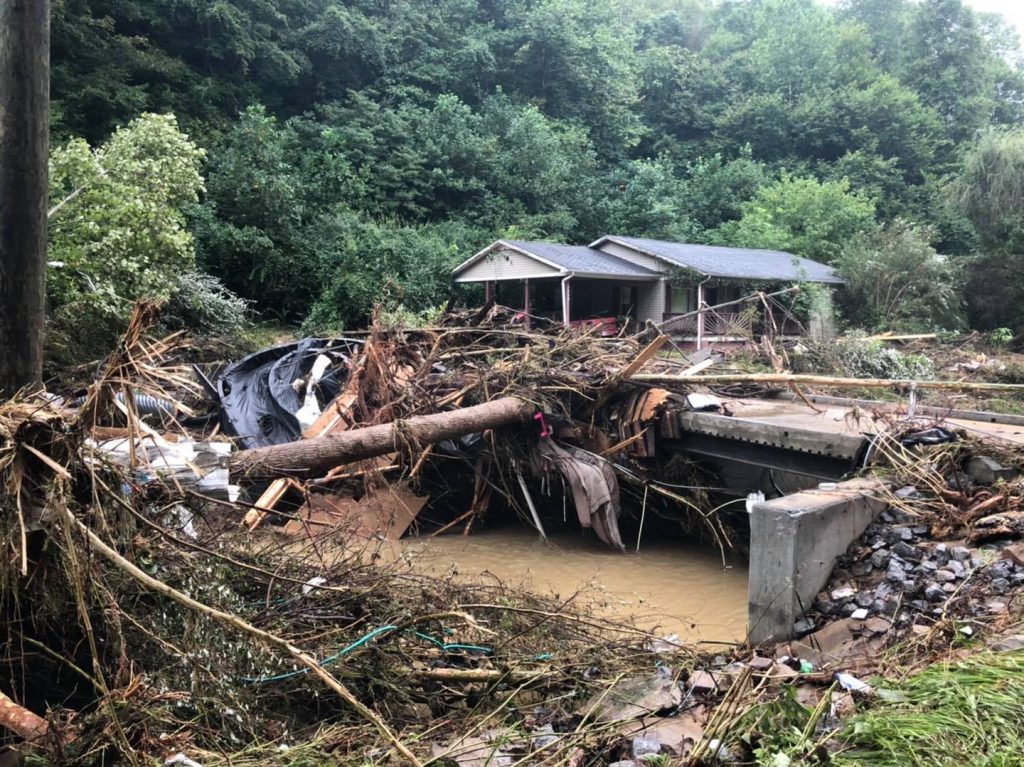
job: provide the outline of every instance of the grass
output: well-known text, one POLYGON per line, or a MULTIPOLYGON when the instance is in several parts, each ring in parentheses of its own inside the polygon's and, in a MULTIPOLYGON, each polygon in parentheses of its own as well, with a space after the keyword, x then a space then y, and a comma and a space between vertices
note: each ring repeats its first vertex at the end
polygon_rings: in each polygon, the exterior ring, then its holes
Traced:
POLYGON ((957 663, 936 665, 898 684, 879 686, 875 705, 849 720, 838 737, 849 748, 836 756, 833 762, 837 767, 1006 767, 1024 765, 1024 652, 995 654, 986 652, 957 663))

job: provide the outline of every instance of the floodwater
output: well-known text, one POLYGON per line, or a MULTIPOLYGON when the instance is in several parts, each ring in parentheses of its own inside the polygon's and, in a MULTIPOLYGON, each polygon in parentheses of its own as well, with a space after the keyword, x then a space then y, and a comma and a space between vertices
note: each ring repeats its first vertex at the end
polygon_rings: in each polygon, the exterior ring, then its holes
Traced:
POLYGON ((522 585, 540 593, 555 594, 564 600, 581 591, 583 599, 594 606, 596 612, 607 617, 633 616, 638 627, 663 635, 677 634, 684 642, 730 642, 743 640, 747 606, 747 563, 733 560, 724 567, 717 551, 710 546, 663 540, 642 543, 640 550, 620 555, 589 536, 569 533, 557 535, 544 544, 534 531, 521 527, 504 527, 464 536, 457 534, 426 538, 406 538, 401 545, 416 570, 445 576, 454 568, 460 578, 475 580, 493 578, 508 586, 522 585))

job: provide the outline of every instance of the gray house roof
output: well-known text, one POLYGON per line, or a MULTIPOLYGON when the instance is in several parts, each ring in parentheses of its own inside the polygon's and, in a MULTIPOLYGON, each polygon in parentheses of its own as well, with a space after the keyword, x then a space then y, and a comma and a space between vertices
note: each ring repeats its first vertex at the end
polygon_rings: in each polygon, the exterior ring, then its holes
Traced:
POLYGON ((461 264, 452 271, 455 276, 499 248, 511 248, 558 270, 562 274, 574 273, 583 276, 601 276, 605 277, 618 276, 631 279, 655 279, 659 277, 659 273, 608 253, 589 247, 544 242, 512 240, 499 240, 461 264))
POLYGON ((692 270, 708 276, 752 280, 779 281, 798 281, 839 284, 844 281, 832 268, 824 264, 781 251, 700 245, 637 238, 606 235, 589 246, 596 249, 606 242, 613 242, 692 270))

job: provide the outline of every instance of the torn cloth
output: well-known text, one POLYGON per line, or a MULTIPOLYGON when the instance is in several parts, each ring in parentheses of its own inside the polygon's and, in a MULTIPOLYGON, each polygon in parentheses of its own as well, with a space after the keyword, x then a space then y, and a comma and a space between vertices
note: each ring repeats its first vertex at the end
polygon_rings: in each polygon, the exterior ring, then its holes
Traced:
POLYGON ((608 462, 589 452, 575 447, 558 445, 553 439, 542 439, 537 448, 540 464, 545 470, 552 465, 564 477, 571 489, 580 524, 585 528, 592 528, 603 542, 621 551, 625 550, 618 527, 618 518, 621 510, 618 483, 613 469, 608 462))

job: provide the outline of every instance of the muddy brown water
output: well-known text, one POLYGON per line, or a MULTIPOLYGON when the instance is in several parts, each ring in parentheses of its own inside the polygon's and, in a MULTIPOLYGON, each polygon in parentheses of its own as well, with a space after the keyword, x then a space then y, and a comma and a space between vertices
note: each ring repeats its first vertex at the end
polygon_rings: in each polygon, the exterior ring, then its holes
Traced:
POLYGON ((521 584, 526 588, 566 599, 581 590, 597 612, 611 618, 632 616, 638 627, 665 635, 676 633, 684 642, 740 642, 745 632, 747 601, 747 564, 741 560, 728 561, 725 568, 717 551, 708 546, 674 541, 643 541, 639 553, 617 554, 590 537, 574 533, 559 534, 545 543, 530 529, 509 527, 475 533, 467 537, 458 534, 427 538, 404 538, 401 547, 415 570, 444 576, 454 568, 461 579, 496 578, 509 587, 521 584))

